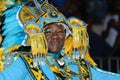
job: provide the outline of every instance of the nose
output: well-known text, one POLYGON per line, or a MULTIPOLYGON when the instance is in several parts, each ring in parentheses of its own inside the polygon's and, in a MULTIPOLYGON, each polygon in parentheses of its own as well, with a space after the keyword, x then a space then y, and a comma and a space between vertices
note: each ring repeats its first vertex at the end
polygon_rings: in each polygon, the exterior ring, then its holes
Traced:
POLYGON ((52 37, 53 39, 57 39, 59 37, 57 33, 53 32, 55 33, 52 33, 52 37))

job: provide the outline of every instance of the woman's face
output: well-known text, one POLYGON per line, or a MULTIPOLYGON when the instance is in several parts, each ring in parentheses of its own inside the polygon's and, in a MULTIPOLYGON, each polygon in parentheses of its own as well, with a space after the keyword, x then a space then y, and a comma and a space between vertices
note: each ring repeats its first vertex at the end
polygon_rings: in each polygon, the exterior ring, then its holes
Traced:
POLYGON ((59 25, 55 23, 53 24, 47 25, 45 30, 45 34, 48 44, 48 51, 52 53, 59 53, 62 48, 64 44, 65 36, 65 31, 62 25, 59 25))

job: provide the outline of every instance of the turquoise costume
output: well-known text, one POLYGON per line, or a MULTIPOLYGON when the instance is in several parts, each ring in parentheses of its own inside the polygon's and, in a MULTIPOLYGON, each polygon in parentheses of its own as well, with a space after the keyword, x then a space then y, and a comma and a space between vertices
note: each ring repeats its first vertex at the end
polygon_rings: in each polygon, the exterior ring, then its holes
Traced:
POLYGON ((96 65, 89 55, 89 50, 88 52, 89 46, 89 38, 86 29, 87 24, 81 20, 74 17, 73 17, 66 19, 55 7, 50 4, 49 4, 47 0, 36 0, 32 1, 29 1, 26 3, 22 5, 15 5, 11 7, 2 14, 5 16, 5 20, 3 24, 4 24, 2 28, 3 31, 2 36, 4 36, 2 43, 2 47, 0 49, 0 80, 109 80, 120 80, 120 74, 111 73, 111 72, 104 71, 96 67, 96 65), (46 25, 50 23, 55 23, 62 24, 66 31, 66 39, 63 47, 59 54, 48 53, 47 46, 44 34, 45 25, 46 25), (31 46, 30 50, 26 50, 25 48, 31 46))

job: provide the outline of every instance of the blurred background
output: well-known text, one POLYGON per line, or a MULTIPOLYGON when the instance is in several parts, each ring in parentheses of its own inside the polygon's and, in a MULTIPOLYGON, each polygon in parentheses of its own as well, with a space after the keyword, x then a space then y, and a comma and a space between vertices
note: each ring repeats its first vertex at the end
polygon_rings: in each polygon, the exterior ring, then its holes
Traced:
POLYGON ((57 1, 53 0, 51 0, 52 4, 56 6, 66 17, 69 17, 74 16, 80 18, 80 19, 85 21, 88 24, 87 29, 88 27, 88 32, 90 40, 90 52, 91 56, 95 61, 97 63, 99 68, 109 71, 117 73, 120 73, 120 1, 118 0, 60 0, 59 3, 61 2, 61 4, 57 4, 57 1))
MULTIPOLYGON (((79 18, 84 21, 88 24, 87 29, 88 27, 88 31, 90 42, 90 54, 91 56, 95 61, 98 65, 99 68, 109 71, 117 73, 120 73, 120 1, 118 0, 49 0, 49 2, 58 8, 60 12, 61 12, 67 17, 69 17, 74 16, 79 18)), ((4 20, 0 15, 0 20, 1 22, 4 20)), ((28 0, 21 0, 22 2, 26 2, 28 0)), ((15 1, 20 1, 18 0, 12 0, 15 1)))

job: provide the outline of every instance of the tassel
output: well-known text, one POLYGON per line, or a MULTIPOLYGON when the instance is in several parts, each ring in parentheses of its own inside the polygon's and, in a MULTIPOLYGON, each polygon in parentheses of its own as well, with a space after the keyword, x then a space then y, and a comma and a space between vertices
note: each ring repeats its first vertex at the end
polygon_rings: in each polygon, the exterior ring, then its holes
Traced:
POLYGON ((69 20, 69 24, 72 28, 72 32, 73 42, 72 40, 73 46, 73 50, 74 54, 73 52, 73 58, 78 59, 80 58, 81 55, 81 58, 84 58, 85 54, 86 53, 89 42, 89 38, 87 33, 87 29, 86 28, 87 24, 86 24, 82 21, 76 18, 70 18, 69 20))
POLYGON ((90 63, 91 64, 94 66, 98 66, 97 65, 93 59, 91 57, 88 50, 87 51, 85 55, 85 57, 90 63))
POLYGON ((30 41, 31 45, 32 53, 34 60, 35 66, 39 64, 44 65, 45 54, 46 54, 48 49, 47 48, 47 43, 45 38, 44 33, 40 34, 39 33, 37 34, 29 34, 30 41))
POLYGON ((26 30, 24 30, 28 35, 29 42, 31 46, 33 58, 33 64, 34 66, 43 65, 45 64, 45 60, 46 56, 45 54, 46 54, 48 50, 47 43, 44 33, 43 34, 42 30, 38 29, 40 28, 38 27, 34 24, 29 24, 26 26, 26 30))

